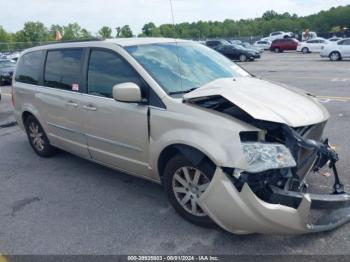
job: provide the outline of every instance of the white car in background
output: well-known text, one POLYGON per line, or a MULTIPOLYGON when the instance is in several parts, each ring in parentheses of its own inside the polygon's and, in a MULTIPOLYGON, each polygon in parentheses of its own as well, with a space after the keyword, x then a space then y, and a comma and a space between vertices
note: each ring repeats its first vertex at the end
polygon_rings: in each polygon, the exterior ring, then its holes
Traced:
POLYGON ((342 37, 331 37, 333 38, 329 38, 328 41, 332 42, 336 42, 343 39, 342 37))
POLYGON ((274 40, 278 39, 289 38, 293 37, 293 33, 291 32, 275 31, 277 32, 271 32, 269 36, 261 39, 262 40, 264 40, 272 42, 274 40))
POLYGON ((350 38, 346 38, 334 43, 332 43, 324 46, 321 51, 320 54, 321 57, 328 57, 332 61, 338 61, 343 59, 344 58, 350 58, 350 38))
POLYGON ((254 47, 259 48, 266 50, 268 50, 269 49, 271 45, 271 41, 261 40, 257 41, 253 44, 254 47))
POLYGON ((305 42, 299 42, 298 46, 297 47, 297 51, 300 52, 305 53, 303 54, 314 52, 321 52, 322 47, 330 43, 329 42, 329 41, 323 38, 314 38, 316 39, 312 39, 305 42))

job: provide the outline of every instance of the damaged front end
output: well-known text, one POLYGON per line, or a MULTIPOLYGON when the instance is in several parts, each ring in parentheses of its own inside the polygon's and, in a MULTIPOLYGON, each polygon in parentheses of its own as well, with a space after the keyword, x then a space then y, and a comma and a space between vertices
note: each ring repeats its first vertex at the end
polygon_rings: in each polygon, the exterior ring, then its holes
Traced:
POLYGON ((199 200, 202 209, 219 225, 226 230, 233 233, 242 234, 252 233, 297 234, 324 231, 334 229, 350 220, 350 195, 344 192, 344 187, 341 183, 336 166, 338 159, 337 153, 332 149, 327 140, 322 140, 322 135, 327 119, 300 127, 294 127, 284 122, 280 123, 257 118, 243 110, 230 99, 222 95, 201 96, 194 97, 185 101, 199 106, 229 115, 238 120, 249 124, 261 130, 260 132, 240 132, 242 149, 248 164, 246 168, 218 167, 209 186, 199 200), (333 173, 334 183, 332 192, 324 193, 312 193, 307 183, 307 179, 310 174, 318 173, 328 167, 327 175, 333 173))

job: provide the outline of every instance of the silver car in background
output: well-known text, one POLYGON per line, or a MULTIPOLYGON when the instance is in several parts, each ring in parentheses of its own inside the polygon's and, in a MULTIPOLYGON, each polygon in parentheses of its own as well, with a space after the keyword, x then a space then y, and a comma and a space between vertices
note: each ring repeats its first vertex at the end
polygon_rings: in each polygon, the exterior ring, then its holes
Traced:
POLYGON ((46 157, 53 155, 58 148, 111 168, 163 184, 171 205, 186 219, 200 226, 218 225, 230 232, 239 234, 256 233, 287 233, 292 234, 314 232, 332 229, 348 221, 350 197, 344 191, 336 169, 337 154, 322 136, 329 114, 315 97, 302 91, 284 87, 254 77, 237 65, 212 49, 191 41, 160 38, 134 38, 55 44, 28 49, 20 55, 13 82, 16 121, 26 132, 31 146, 39 156, 46 157), (318 170, 327 165, 332 169, 335 177, 334 193, 321 195, 308 192, 305 181, 310 172, 318 170), (314 212, 322 214, 315 220, 314 212))
POLYGON ((322 47, 320 54, 321 57, 327 57, 332 61, 339 61, 345 58, 345 59, 350 58, 350 38, 346 38, 340 40, 336 42, 332 42, 329 44, 322 47))

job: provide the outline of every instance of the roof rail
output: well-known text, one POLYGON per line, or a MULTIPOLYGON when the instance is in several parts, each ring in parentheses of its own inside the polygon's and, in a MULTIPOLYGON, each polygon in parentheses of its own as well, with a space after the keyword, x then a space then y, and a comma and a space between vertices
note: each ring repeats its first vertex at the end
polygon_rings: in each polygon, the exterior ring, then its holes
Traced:
POLYGON ((42 46, 55 44, 70 43, 80 42, 97 41, 102 41, 105 39, 101 38, 96 37, 96 38, 79 39, 73 40, 65 40, 55 41, 43 43, 40 45, 37 46, 42 46))

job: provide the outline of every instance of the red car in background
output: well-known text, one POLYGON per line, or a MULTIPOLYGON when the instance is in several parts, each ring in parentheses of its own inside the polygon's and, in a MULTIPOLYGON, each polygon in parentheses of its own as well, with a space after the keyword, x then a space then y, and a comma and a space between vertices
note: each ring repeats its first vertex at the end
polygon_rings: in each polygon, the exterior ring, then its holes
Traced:
POLYGON ((270 51, 273 51, 277 53, 289 50, 296 50, 298 45, 299 41, 293 38, 286 38, 282 39, 277 39, 273 41, 270 47, 270 51))

